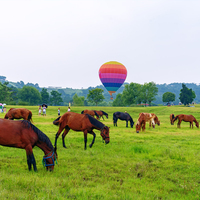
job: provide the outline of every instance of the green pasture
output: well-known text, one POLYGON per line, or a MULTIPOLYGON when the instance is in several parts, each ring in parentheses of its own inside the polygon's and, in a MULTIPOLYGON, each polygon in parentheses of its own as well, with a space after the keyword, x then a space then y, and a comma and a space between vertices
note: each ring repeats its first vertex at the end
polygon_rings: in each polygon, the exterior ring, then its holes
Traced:
MULTIPOLYGON (((122 200, 131 199, 200 199, 200 131, 195 125, 193 129, 189 129, 189 123, 182 122, 180 130, 176 125, 170 125, 169 116, 172 113, 177 114, 193 114, 199 122, 200 120, 200 104, 194 107, 173 106, 169 107, 90 107, 71 107, 71 111, 79 113, 85 109, 90 109, 103 110, 109 114, 109 118, 101 121, 106 125, 110 127, 110 143, 106 145, 102 141, 99 130, 94 131, 97 135, 96 140, 92 148, 88 148, 92 140, 92 136, 88 134, 88 145, 87 150, 84 150, 84 140, 82 132, 75 132, 71 130, 65 138, 67 149, 62 147, 62 135, 58 139, 57 148, 58 158, 58 165, 56 165, 53 172, 47 172, 42 165, 43 152, 37 146, 33 150, 37 164, 38 172, 28 171, 25 150, 0 146, 0 195, 1 199, 64 199, 113 199, 122 200), (112 114, 117 111, 127 111, 132 117, 135 123, 140 112, 156 113, 162 124, 154 129, 146 125, 146 132, 136 133, 135 128, 125 127, 125 121, 118 121, 118 127, 113 127, 112 114)), ((26 108, 32 111, 34 124, 36 126, 49 137, 54 146, 55 134, 59 128, 52 123, 57 117, 57 113, 58 107, 48 107, 46 117, 38 116, 38 106, 26 106, 26 108)), ((67 107, 61 107, 61 115, 67 111, 67 107)), ((6 114, 0 113, 0 119, 6 114)), ((7 110, 13 106, 7 106, 7 110)))

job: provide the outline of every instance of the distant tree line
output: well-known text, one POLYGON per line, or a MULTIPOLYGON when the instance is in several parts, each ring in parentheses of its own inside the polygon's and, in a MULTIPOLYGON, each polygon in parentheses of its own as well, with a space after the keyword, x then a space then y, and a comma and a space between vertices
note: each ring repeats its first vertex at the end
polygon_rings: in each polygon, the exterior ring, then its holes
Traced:
POLYGON ((200 93, 200 86, 193 84, 181 84, 177 83, 166 85, 168 84, 157 85, 153 82, 143 84, 133 83, 128 84, 128 83, 123 84, 117 92, 113 94, 114 101, 110 101, 110 95, 106 89, 102 85, 95 87, 90 87, 86 89, 59 88, 40 88, 38 84, 27 83, 26 84, 22 81, 15 83, 6 81, 6 77, 0 75, 0 102, 2 103, 24 105, 36 105, 46 103, 49 105, 68 105, 70 101, 71 105, 82 106, 91 106, 95 105, 102 106, 124 106, 145 105, 154 105, 173 102, 173 103, 177 104, 181 102, 186 105, 194 101, 198 102, 198 98, 200 98, 200 95, 196 95, 196 93, 200 93), (187 87, 188 85, 195 89, 188 89, 187 87))

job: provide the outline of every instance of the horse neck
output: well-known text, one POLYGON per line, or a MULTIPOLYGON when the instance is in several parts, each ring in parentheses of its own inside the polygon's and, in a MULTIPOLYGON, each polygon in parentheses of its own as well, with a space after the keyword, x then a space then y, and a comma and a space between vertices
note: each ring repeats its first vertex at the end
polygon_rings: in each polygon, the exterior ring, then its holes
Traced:
POLYGON ((197 124, 198 124, 197 119, 196 121, 195 117, 193 121, 197 124))
POLYGON ((45 142, 39 141, 40 142, 36 143, 36 146, 40 148, 44 153, 45 155, 54 150, 50 148, 45 142))
POLYGON ((101 130, 105 125, 99 121, 90 116, 88 116, 90 122, 95 129, 101 130))

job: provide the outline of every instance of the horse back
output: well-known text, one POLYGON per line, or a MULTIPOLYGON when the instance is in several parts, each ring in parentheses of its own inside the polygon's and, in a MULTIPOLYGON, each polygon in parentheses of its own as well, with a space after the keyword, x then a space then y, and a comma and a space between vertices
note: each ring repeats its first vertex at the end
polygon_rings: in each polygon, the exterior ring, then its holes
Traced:
POLYGON ((28 128, 23 127, 21 119, 20 121, 7 120, 5 119, 0 119, 0 128, 1 126, 0 133, 0 145, 12 147, 23 148, 27 147, 26 146, 26 145, 31 143, 31 144, 33 147, 35 143, 38 139, 38 137, 36 133, 28 128))
POLYGON ((72 112, 66 112, 64 115, 63 114, 59 120, 59 125, 61 129, 65 129, 63 128, 68 127, 71 129, 75 131, 83 131, 83 130, 89 122, 89 120, 87 116, 87 114, 80 114, 72 112))

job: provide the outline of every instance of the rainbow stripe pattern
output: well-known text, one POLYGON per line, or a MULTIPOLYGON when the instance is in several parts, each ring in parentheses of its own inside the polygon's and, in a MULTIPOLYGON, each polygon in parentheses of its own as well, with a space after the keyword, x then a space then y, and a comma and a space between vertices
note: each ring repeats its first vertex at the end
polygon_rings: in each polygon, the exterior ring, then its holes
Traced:
POLYGON ((122 64, 118 62, 114 61, 109 61, 111 62, 107 62, 102 65, 99 70, 99 77, 102 83, 106 89, 107 89, 111 96, 112 96, 112 94, 116 92, 121 86, 124 82, 127 76, 127 71, 126 67, 122 64))

